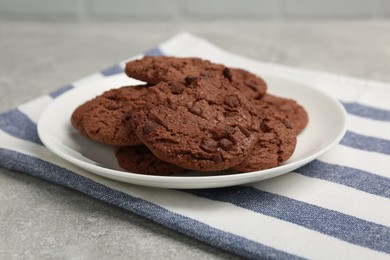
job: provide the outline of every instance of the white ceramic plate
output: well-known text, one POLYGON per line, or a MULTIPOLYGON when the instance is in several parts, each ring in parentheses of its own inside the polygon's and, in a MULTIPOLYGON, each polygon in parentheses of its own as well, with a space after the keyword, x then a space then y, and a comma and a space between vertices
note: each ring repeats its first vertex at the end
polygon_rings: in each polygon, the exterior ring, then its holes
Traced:
POLYGON ((77 106, 109 89, 126 85, 139 84, 139 82, 128 78, 123 74, 102 79, 78 88, 71 90, 54 100, 43 113, 38 124, 38 134, 45 146, 57 155, 78 166, 96 174, 109 178, 121 181, 140 185, 167 188, 187 189, 192 188, 215 188, 249 183, 274 177, 291 171, 313 160, 325 152, 334 145, 339 142, 345 132, 346 117, 344 109, 337 100, 309 86, 277 77, 264 77, 269 86, 268 92, 280 96, 294 99, 304 106, 309 115, 309 123, 305 130, 299 135, 296 149, 292 157, 282 165, 271 169, 253 172, 222 175, 155 176, 130 173, 122 170, 117 163, 112 148, 92 141, 82 136, 71 126, 70 121, 71 114, 77 106))

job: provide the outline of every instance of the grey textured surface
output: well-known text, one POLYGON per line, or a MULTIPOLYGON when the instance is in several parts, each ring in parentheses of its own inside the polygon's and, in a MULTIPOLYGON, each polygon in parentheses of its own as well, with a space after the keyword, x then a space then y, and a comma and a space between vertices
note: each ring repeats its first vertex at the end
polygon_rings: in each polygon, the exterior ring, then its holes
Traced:
POLYGON ((286 5, 286 14, 291 17, 375 17, 380 16, 387 13, 382 12, 384 4, 385 6, 387 2, 380 0, 358 0, 360 1, 352 0, 328 0, 324 1, 318 0, 287 0, 286 5))
POLYGON ((59 19, 88 21, 104 19, 137 20, 163 19, 167 20, 172 19, 186 20, 191 19, 217 19, 222 17, 233 18, 261 18, 265 19, 274 18, 322 18, 330 19, 339 18, 377 18, 390 17, 390 1, 386 0, 274 0, 270 1, 264 0, 152 0, 58 0, 0 0, 0 14, 11 18, 46 19, 54 20, 59 19))
MULTIPOLYGON (((263 61, 310 69, 321 70, 357 77, 390 82, 390 21, 333 21, 301 22, 227 21, 200 23, 191 22, 103 23, 31 23, 0 20, 0 112, 47 93, 67 83, 101 70, 126 58, 148 49, 178 32, 187 30, 210 41, 227 50, 263 61)), ((132 214, 90 198, 84 195, 20 173, 13 172, 0 168, 0 259, 38 259, 42 258, 79 259, 153 259, 157 258, 184 259, 235 259, 234 255, 216 249, 132 214)))

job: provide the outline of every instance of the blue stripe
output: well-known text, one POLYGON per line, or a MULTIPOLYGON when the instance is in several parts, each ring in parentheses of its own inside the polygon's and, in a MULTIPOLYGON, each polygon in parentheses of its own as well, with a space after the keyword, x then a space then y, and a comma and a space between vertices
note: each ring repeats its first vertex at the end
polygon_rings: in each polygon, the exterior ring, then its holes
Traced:
POLYGON ((322 162, 318 160, 314 160, 308 164, 293 171, 301 174, 306 176, 325 180, 341 184, 347 186, 372 194, 388 198, 390 198, 390 178, 386 178, 378 175, 373 174, 369 172, 354 168, 332 164, 322 162))
POLYGON ((115 190, 65 169, 37 158, 6 149, 0 148, 0 166, 13 171, 24 172, 36 177, 82 192, 92 197, 113 205, 117 206, 154 221, 167 227, 204 242, 211 245, 244 257, 254 259, 264 258, 279 259, 300 259, 298 257, 230 233, 219 230, 203 223, 170 211, 162 207, 142 199, 134 197, 125 193, 115 190))
POLYGON ((165 54, 157 47, 152 49, 151 49, 145 52, 144 55, 147 56, 161 56, 165 54))
POLYGON ((122 73, 124 72, 124 68, 121 65, 117 64, 113 66, 106 69, 102 71, 101 70, 101 74, 107 77, 108 76, 109 76, 122 73))
POLYGON ((220 189, 196 190, 188 191, 195 195, 213 200, 230 203, 240 207, 298 225, 324 234, 329 235, 344 241, 386 253, 390 253, 390 228, 385 226, 366 221, 361 219, 338 212, 302 202, 282 196, 259 190, 251 187, 238 187, 240 186, 220 189))
POLYGON ((340 144, 362 150, 381 153, 385 154, 390 155, 390 141, 388 140, 359 134, 349 131, 347 131, 345 135, 341 141, 340 140, 340 144))
POLYGON ((65 85, 54 91, 49 94, 52 98, 55 98, 68 91, 74 88, 73 87, 73 86, 69 84, 67 85, 65 85))
POLYGON ((15 137, 32 142, 42 145, 42 143, 38 135, 37 130, 37 126, 34 122, 18 109, 13 109, 1 114, 0 115, 0 129, 5 132, 15 137))
POLYGON ((369 106, 364 105, 354 102, 342 102, 347 112, 351 114, 376 120, 389 121, 390 121, 390 111, 376 108, 369 106))

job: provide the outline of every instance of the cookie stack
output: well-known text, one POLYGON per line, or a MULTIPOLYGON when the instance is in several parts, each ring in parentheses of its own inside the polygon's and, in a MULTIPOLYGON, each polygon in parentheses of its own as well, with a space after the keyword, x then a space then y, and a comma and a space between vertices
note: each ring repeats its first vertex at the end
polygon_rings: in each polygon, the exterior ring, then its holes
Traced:
POLYGON ((201 172, 217 172, 227 170, 234 172, 246 172, 266 169, 278 166, 291 157, 296 145, 296 135, 304 129, 308 121, 308 116, 303 107, 293 100, 277 97, 266 93, 267 85, 260 77, 241 69, 231 68, 197 58, 149 57, 128 62, 124 72, 130 77, 146 82, 145 85, 123 87, 112 89, 79 106, 73 113, 71 119, 72 125, 83 135, 93 140, 113 146, 118 163, 123 169, 135 173, 159 175, 178 175, 187 170, 193 170, 201 172))

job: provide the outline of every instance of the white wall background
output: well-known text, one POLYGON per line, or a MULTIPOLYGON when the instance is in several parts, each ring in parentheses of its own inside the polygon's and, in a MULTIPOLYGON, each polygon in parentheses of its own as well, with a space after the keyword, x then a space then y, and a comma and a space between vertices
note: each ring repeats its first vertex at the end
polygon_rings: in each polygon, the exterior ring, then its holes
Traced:
POLYGON ((390 0, 0 0, 0 17, 22 19, 60 19, 82 21, 107 19, 130 20, 192 19, 237 19, 244 18, 281 19, 295 19, 318 18, 322 19, 341 18, 390 18, 390 0))

